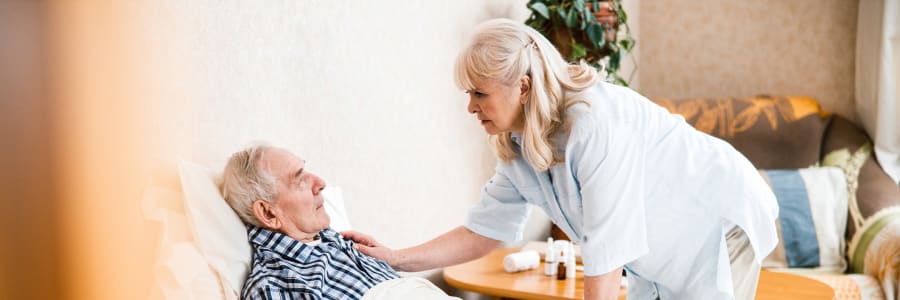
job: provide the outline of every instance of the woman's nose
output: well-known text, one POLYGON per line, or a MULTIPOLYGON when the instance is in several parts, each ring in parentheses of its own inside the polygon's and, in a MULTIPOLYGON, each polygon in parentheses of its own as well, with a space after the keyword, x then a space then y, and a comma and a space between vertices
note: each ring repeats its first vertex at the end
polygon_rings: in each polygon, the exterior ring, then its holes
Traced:
POLYGON ((470 97, 470 99, 467 106, 467 112, 473 114, 477 113, 477 105, 476 105, 474 100, 470 97))

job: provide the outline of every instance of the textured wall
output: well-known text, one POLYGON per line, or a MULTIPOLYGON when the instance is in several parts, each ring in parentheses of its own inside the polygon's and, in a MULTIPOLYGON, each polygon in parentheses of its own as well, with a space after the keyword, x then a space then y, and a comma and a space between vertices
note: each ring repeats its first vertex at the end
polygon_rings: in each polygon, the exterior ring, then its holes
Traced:
POLYGON ((753 1, 689 0, 650 1, 642 0, 640 4, 639 72, 641 92, 649 97, 705 97, 750 96, 763 93, 771 94, 812 96, 820 101, 825 109, 855 119, 853 96, 855 38, 858 0, 775 0, 753 1))
MULTIPOLYGON (((169 146, 163 160, 180 155, 210 166, 222 166, 228 155, 254 140, 266 140, 289 147, 308 161, 308 169, 343 189, 352 225, 395 248, 419 244, 463 223, 468 208, 478 200, 484 183, 493 173, 495 161, 487 143, 486 135, 474 117, 465 111, 468 97, 453 84, 452 68, 457 52, 476 24, 491 17, 525 18, 524 1, 495 1, 488 3, 474 1, 270 1, 265 2, 167 1, 146 6, 145 17, 161 21, 146 34, 149 45, 162 45, 160 63, 172 66, 177 76, 164 84, 182 104, 176 109, 165 109, 161 123, 163 134, 182 140, 169 146)), ((542 236, 550 224, 542 213, 534 213, 532 232, 542 236)))
MULTIPOLYGON (((55 107, 61 147, 52 150, 60 159, 62 195, 60 202, 65 285, 61 292, 73 299, 141 299, 150 288, 150 267, 157 250, 158 227, 143 220, 140 194, 151 184, 177 185, 174 164, 178 156, 220 169, 229 155, 253 141, 264 140, 293 149, 308 161, 308 169, 343 189, 349 216, 355 227, 396 248, 419 244, 463 223, 468 208, 478 200, 482 186, 493 172, 495 162, 482 129, 476 119, 465 111, 468 97, 454 86, 451 69, 455 56, 476 24, 494 17, 526 18, 524 0, 506 1, 287 1, 242 2, 157 0, 116 2, 83 0, 55 2, 49 9, 52 20, 55 90, 61 104, 55 107), (110 285, 117 278, 131 279, 110 285)), ((550 223, 542 212, 533 214, 532 238, 545 237, 550 223)))
POLYGON ((253 140, 266 140, 289 147, 308 160, 309 169, 344 189, 350 217, 356 227, 380 237, 389 245, 408 246, 461 224, 468 206, 476 201, 485 182, 493 172, 494 160, 482 128, 465 109, 468 97, 454 86, 451 70, 456 54, 475 25, 490 17, 522 17, 523 7, 517 0, 485 4, 478 1, 437 3, 413 1, 359 2, 274 1, 266 5, 197 1, 186 4, 180 1, 167 1, 172 4, 156 12, 174 17, 165 40, 176 42, 167 50, 186 84, 186 108, 169 113, 164 121, 175 124, 171 131, 183 135, 191 148, 178 153, 211 166, 222 164, 229 154, 253 140))

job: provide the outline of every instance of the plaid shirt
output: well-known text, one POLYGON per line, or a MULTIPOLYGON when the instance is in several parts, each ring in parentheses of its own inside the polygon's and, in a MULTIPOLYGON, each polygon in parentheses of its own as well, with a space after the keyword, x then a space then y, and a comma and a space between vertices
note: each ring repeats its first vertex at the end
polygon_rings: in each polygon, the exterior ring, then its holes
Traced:
POLYGON ((283 234, 248 225, 249 239, 254 249, 252 269, 243 289, 242 300, 321 299, 359 299, 371 288, 381 282, 399 277, 395 271, 384 262, 363 254, 353 248, 353 241, 343 239, 334 229, 328 228, 319 233, 321 243, 314 246, 307 245, 283 234))

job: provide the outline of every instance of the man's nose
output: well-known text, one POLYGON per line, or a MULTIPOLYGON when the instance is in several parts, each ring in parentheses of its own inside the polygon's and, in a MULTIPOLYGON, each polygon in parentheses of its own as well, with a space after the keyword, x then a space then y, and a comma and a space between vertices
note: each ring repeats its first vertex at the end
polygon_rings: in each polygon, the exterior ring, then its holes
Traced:
POLYGON ((319 177, 317 175, 314 180, 314 184, 313 189, 314 194, 317 195, 326 187, 326 182, 319 177))

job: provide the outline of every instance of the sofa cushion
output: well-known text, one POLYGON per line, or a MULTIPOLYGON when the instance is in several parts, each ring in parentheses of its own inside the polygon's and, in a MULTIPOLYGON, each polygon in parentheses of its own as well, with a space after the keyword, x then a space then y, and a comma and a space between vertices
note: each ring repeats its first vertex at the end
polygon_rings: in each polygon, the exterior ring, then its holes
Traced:
POLYGON ((883 288, 886 295, 890 299, 898 299, 900 295, 900 205, 884 209, 867 219, 851 242, 849 248, 849 253, 851 269, 854 273, 872 274, 883 288))
MULTIPOLYGON (((844 169, 858 204, 858 219, 864 219, 869 218, 885 208, 900 205, 900 186, 894 183, 881 167, 872 153, 871 142, 865 132, 851 122, 839 116, 835 116, 826 132, 822 147, 824 155, 822 165, 837 166, 844 169), (863 162, 855 162, 854 156, 865 156, 863 162)), ((848 223, 846 239, 850 240, 854 235, 861 220, 848 223)))
POLYGON ((774 191, 779 205, 779 216, 776 224, 779 238, 779 242, 774 251, 763 261, 763 268, 815 268, 828 271, 843 272, 846 265, 844 258, 845 248, 844 232, 847 219, 847 189, 843 173, 839 168, 828 167, 793 170, 768 170, 760 172, 774 191))
POLYGON ((687 122, 699 130, 727 141, 743 154, 759 169, 797 169, 814 165, 820 160, 822 139, 830 119, 830 115, 822 110, 814 99, 805 97, 781 97, 759 96, 750 98, 701 99, 676 100, 668 99, 658 99, 653 101, 671 112, 683 116, 687 122))
POLYGON ((822 282, 830 286, 835 291, 834 300, 880 300, 887 299, 882 291, 881 286, 873 276, 857 274, 844 275, 821 274, 817 275, 805 275, 822 282))

